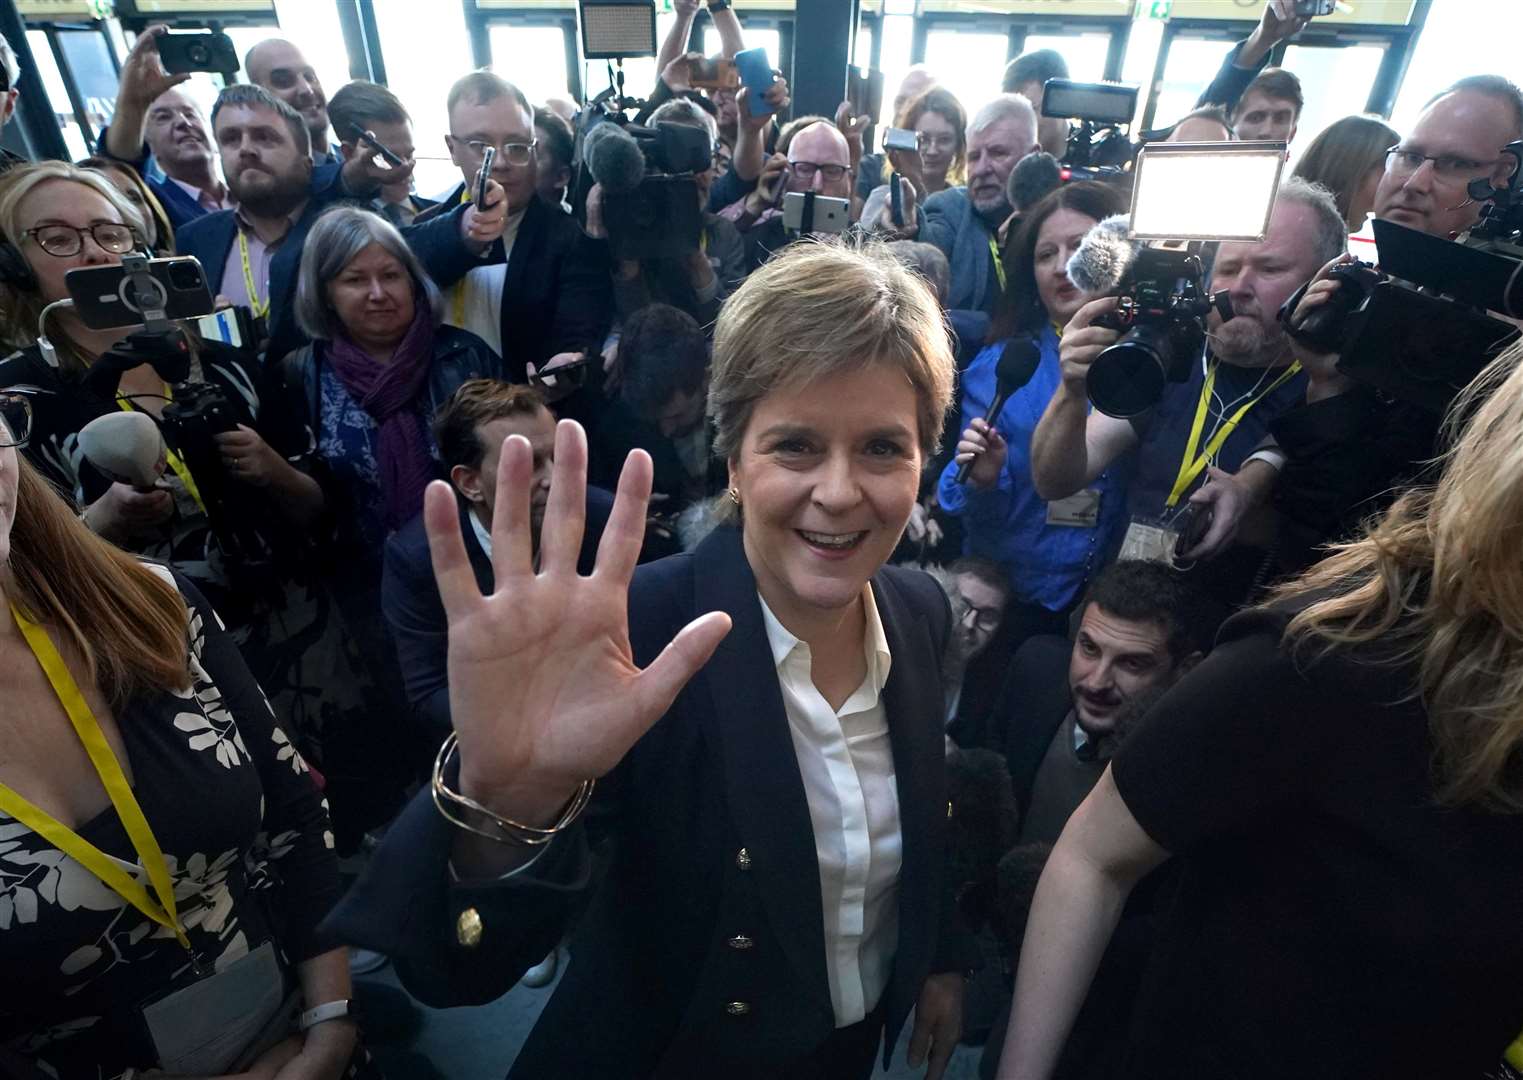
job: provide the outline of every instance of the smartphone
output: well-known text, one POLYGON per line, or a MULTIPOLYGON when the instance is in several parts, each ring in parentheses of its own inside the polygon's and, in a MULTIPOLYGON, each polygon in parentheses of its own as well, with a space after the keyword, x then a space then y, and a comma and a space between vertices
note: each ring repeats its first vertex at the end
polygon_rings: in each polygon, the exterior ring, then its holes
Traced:
POLYGON ((496 148, 490 146, 484 151, 482 164, 475 179, 475 192, 474 201, 478 207, 484 207, 487 191, 487 185, 495 162, 496 148))
POLYGON ((895 226, 902 227, 904 223, 902 187, 905 178, 898 176, 890 176, 889 183, 892 221, 895 226))
POLYGON ((889 128, 885 130, 884 141, 884 150, 895 150, 913 153, 919 153, 918 133, 910 129, 889 128))
POLYGON ((739 51, 733 59, 741 84, 752 91, 748 99, 748 106, 753 116, 770 115, 776 112, 764 102, 763 96, 772 86, 775 80, 773 67, 765 49, 760 47, 739 51))
POLYGON ((1336 6, 1336 0, 1296 0, 1295 13, 1298 17, 1312 17, 1325 16, 1334 13, 1336 6))
MULTIPOLYGON (((85 325, 92 329, 109 329, 136 326, 143 322, 142 305, 128 298, 127 286, 128 278, 122 265, 74 268, 65 274, 65 283, 74 304, 74 311, 85 325)), ((167 318, 172 320, 195 319, 214 312, 214 302, 201 263, 192 256, 148 259, 148 269, 163 291, 162 303, 167 318)))
POLYGON ((394 168, 402 168, 405 163, 400 157, 379 141, 373 133, 360 127, 358 123, 350 122, 344 134, 345 138, 358 144, 363 144, 370 147, 384 162, 387 167, 394 168))
POLYGON ((689 81, 694 88, 707 90, 732 89, 739 85, 740 78, 734 61, 723 57, 696 59, 691 63, 689 81))
POLYGON ((875 119, 881 115, 883 97, 883 74, 876 70, 865 70, 851 65, 848 69, 847 97, 854 116, 867 115, 875 119))
POLYGON ((540 370, 530 377, 530 382, 540 387, 546 385, 546 379, 555 378, 556 382, 551 386, 579 388, 582 384, 589 368, 595 361, 601 362, 601 355, 596 353, 587 353, 582 360, 573 361, 550 370, 540 370))
POLYGON ((171 75, 202 71, 230 75, 238 71, 240 67, 233 41, 226 33, 217 32, 201 34, 183 34, 167 33, 157 37, 157 48, 165 71, 171 75))
MULTIPOLYGON (((812 225, 810 231, 816 233, 841 233, 850 225, 850 200, 815 195, 813 199, 814 205, 812 225)), ((783 220, 785 228, 794 231, 804 231, 804 210, 807 198, 813 193, 790 192, 785 195, 783 202, 783 220)))

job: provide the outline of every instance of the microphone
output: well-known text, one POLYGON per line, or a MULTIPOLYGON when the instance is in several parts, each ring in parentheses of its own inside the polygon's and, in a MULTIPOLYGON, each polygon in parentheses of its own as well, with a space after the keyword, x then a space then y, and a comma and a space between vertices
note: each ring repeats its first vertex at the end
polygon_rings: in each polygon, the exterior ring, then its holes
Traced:
POLYGON ((1045 152, 1035 152, 1025 156, 1014 166, 1008 178, 1006 193, 1008 202, 1013 209, 1022 212, 1062 185, 1063 176, 1056 158, 1045 152))
MULTIPOLYGON (((985 419, 989 426, 993 427, 1010 396, 1028 383, 1035 373, 1041 358, 1041 349, 1033 337, 1025 335, 1014 338, 1005 345, 995 370, 996 390, 985 419)), ((966 484, 976 455, 959 467, 955 480, 958 484, 966 484)))
POLYGON ((1125 279, 1140 246, 1127 237, 1129 218, 1124 213, 1105 218, 1088 232, 1069 261, 1066 268, 1069 279, 1078 289, 1091 294, 1100 295, 1112 293, 1125 279))
POLYGON ((595 181, 600 184, 605 194, 617 194, 633 191, 639 187, 645 176, 645 157, 635 139, 614 122, 606 120, 592 129, 586 137, 585 154, 588 167, 595 181))
POLYGON ((111 480, 127 484, 143 492, 154 490, 167 465, 165 444, 154 419, 141 412, 116 411, 93 419, 80 430, 78 441, 82 453, 100 472, 111 480))

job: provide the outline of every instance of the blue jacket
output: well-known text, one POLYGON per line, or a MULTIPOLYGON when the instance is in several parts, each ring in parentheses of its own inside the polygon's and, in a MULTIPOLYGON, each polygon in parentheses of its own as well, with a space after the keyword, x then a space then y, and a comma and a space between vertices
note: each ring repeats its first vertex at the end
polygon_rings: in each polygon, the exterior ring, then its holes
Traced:
POLYGON ((968 309, 992 313, 1000 291, 990 247, 991 231, 977 213, 963 185, 932 194, 923 205, 924 222, 917 239, 934 245, 947 256, 950 266, 949 288, 946 305, 947 309, 968 309))
MULTIPOLYGON (((1099 568, 1126 520, 1126 479, 1131 467, 1130 454, 1104 471, 1091 487, 1100 491, 1098 526, 1091 528, 1047 524, 1048 504, 1037 494, 1031 479, 1030 449, 1033 432, 1061 381, 1056 332, 1047 327, 1040 340, 1042 354, 1039 366, 1029 383, 1010 397, 995 424, 1010 449, 997 486, 985 491, 955 482, 957 463, 949 462, 938 483, 938 499, 945 512, 965 519, 965 552, 990 558, 1007 568, 1015 597, 1054 611, 1064 611, 1078 598, 1089 576, 1099 568)), ((985 417, 995 390, 995 371, 1004 342, 985 347, 963 374, 963 401, 959 431, 967 428, 974 417, 985 417)))

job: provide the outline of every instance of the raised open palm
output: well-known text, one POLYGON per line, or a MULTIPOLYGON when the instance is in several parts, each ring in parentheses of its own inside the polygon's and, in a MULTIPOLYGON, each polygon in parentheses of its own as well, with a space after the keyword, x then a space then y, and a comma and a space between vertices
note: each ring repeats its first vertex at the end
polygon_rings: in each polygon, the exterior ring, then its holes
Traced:
POLYGON ((448 664, 451 713, 460 746, 462 791, 500 814, 528 824, 548 824, 583 781, 606 775, 671 704, 682 687, 704 664, 730 628, 729 616, 713 612, 689 623, 644 672, 634 665, 628 638, 628 589, 643 541, 652 471, 649 456, 637 449, 626 462, 591 577, 579 576, 576 565, 584 533, 587 447, 584 431, 573 421, 561 421, 557 431, 552 484, 541 533, 539 567, 535 569, 530 514, 532 448, 521 435, 505 440, 499 463, 492 531, 493 593, 481 595, 464 548, 454 494, 448 485, 436 481, 425 494, 425 519, 435 576, 448 620, 448 664))

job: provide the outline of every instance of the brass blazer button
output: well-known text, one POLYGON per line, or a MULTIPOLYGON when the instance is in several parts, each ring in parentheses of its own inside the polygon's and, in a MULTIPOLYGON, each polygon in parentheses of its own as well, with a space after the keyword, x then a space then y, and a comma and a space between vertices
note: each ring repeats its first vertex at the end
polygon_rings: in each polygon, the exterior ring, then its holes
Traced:
POLYGON ((459 915, 457 919, 456 929, 457 939, 460 945, 466 948, 476 948, 480 943, 483 931, 483 924, 477 910, 473 907, 464 909, 459 915))
POLYGON ((747 848, 743 847, 737 852, 735 861, 738 868, 743 871, 751 869, 752 861, 747 848))
POLYGON ((753 939, 745 935, 738 934, 730 938, 727 943, 732 949, 741 950, 747 950, 752 948, 754 944, 753 939))
POLYGON ((737 1017, 748 1015, 751 1009, 750 1003, 742 1001, 732 1001, 726 1004, 726 1011, 729 1015, 737 1017))

